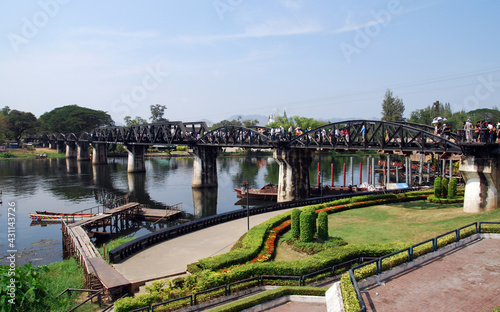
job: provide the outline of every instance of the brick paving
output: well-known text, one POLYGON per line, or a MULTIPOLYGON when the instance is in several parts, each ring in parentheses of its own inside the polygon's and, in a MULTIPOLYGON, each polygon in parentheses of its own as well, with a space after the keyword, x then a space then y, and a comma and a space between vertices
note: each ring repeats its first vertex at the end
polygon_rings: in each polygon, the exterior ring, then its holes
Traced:
POLYGON ((491 311, 493 307, 500 305, 500 239, 480 239, 458 248, 375 285, 361 289, 362 296, 365 302, 368 311, 378 312, 393 311, 403 311, 407 312, 418 311, 480 311, 491 311))

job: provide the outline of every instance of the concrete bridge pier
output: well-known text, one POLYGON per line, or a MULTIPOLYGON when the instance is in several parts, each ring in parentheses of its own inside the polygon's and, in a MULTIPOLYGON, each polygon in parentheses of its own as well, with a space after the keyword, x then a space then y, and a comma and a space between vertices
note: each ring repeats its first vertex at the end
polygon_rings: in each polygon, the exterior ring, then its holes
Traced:
POLYGON ((58 141, 56 140, 52 140, 47 144, 49 144, 49 148, 52 149, 57 150, 58 146, 58 141))
POLYGON ((56 141, 56 143, 57 153, 63 154, 61 153, 66 153, 66 145, 65 141, 58 141, 60 140, 56 141))
POLYGON ((193 149, 193 153, 195 154, 193 166, 192 188, 203 188, 218 187, 217 166, 216 162, 218 155, 222 152, 222 148, 220 147, 195 146, 193 149))
POLYGON ((309 168, 313 159, 312 151, 305 149, 275 149, 273 157, 279 165, 278 197, 276 201, 280 202, 304 199, 308 198, 310 185, 309 176, 309 168))
POLYGON ((461 160, 459 169, 463 176, 466 183, 464 198, 464 212, 476 213, 495 210, 499 206, 500 198, 498 195, 500 179, 500 159, 497 157, 491 157, 487 158, 483 156, 470 155, 465 157, 461 160))
POLYGON ((127 150, 128 154, 127 172, 132 173, 140 172, 144 172, 146 171, 145 166, 145 157, 144 157, 147 146, 141 145, 125 145, 125 149, 127 150))
POLYGON ((107 151, 108 145, 105 143, 93 143, 92 146, 93 150, 92 155, 92 164, 95 165, 107 164, 107 151))
POLYGON ((90 146, 88 142, 78 142, 77 145, 77 159, 80 161, 89 161, 90 159, 90 146))
POLYGON ((76 142, 72 141, 68 141, 70 142, 66 142, 66 148, 65 152, 66 154, 66 158, 77 158, 77 146, 76 142))

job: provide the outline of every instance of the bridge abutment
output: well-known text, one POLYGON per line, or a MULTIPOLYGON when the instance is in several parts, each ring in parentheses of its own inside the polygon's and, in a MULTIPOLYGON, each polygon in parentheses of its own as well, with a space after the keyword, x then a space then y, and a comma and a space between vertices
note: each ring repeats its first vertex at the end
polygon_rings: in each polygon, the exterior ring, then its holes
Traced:
POLYGON ((304 199, 309 197, 310 182, 309 181, 309 168, 313 159, 312 152, 307 149, 276 149, 273 156, 279 165, 279 176, 277 201, 280 202, 304 199))
POLYGON ((500 198, 498 195, 500 179, 500 159, 497 157, 491 157, 475 155, 468 155, 463 158, 460 163, 460 170, 466 183, 464 198, 464 212, 476 213, 495 210, 499 205, 500 198))
POLYGON ((223 148, 219 147, 195 146, 193 149, 194 154, 195 154, 193 166, 192 188, 197 188, 218 187, 217 167, 216 162, 218 156, 221 152, 223 148))
POLYGON ((140 145, 125 145, 125 149, 128 151, 128 155, 127 172, 131 173, 140 172, 145 172, 145 151, 147 147, 148 146, 140 145))
POLYGON ((95 165, 107 164, 107 149, 108 145, 105 143, 93 143, 92 146, 93 150, 92 155, 92 164, 95 165))

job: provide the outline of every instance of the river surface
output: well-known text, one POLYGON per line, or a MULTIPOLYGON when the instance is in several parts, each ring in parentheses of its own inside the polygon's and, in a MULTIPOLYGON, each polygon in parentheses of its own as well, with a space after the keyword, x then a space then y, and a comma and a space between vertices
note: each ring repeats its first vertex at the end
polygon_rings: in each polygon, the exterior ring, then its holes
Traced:
MULTIPOLYGON (((217 158, 218 178, 218 188, 194 192, 191 186, 193 159, 188 157, 156 158, 146 158, 146 173, 127 173, 127 158, 109 158, 107 165, 94 166, 89 162, 79 162, 73 159, 32 159, 0 161, 0 188, 3 202, 0 206, 0 264, 9 264, 11 254, 16 254, 16 265, 23 265, 30 262, 36 266, 62 260, 62 237, 60 224, 33 224, 28 213, 37 211, 74 212, 99 205, 104 202, 128 195, 135 200, 152 208, 162 209, 180 203, 185 214, 184 219, 196 219, 234 210, 247 208, 245 199, 239 201, 233 188, 241 186, 243 181, 247 181, 252 188, 259 188, 269 183, 277 184, 278 180, 279 167, 271 156, 249 157, 221 157, 217 158)), ((359 155, 353 157, 352 174, 350 170, 351 155, 343 156, 334 156, 330 154, 319 154, 311 164, 310 173, 311 186, 317 186, 317 169, 320 162, 322 184, 332 184, 331 164, 334 164, 333 180, 336 186, 344 184, 343 164, 346 163, 346 183, 359 184, 359 163, 363 163, 362 180, 366 183, 367 176, 366 167, 367 157, 359 155)), ((124 235, 137 237, 176 223, 163 224, 148 222, 144 222, 124 235)), ((259 202, 251 202, 250 206, 267 203, 259 202)))

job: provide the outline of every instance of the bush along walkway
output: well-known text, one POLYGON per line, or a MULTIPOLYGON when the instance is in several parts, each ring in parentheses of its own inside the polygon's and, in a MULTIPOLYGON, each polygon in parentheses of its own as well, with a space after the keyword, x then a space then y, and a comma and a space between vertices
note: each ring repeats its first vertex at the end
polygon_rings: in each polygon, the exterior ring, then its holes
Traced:
MULTIPOLYGON (((347 245, 321 251, 304 259, 298 260, 274 262, 272 260, 276 250, 276 242, 279 236, 286 232, 291 226, 291 211, 288 211, 252 228, 236 245, 230 252, 212 257, 202 259, 188 266, 188 270, 192 275, 164 283, 168 287, 157 287, 155 291, 142 295, 118 300, 115 304, 115 312, 127 311, 143 307, 150 304, 180 297, 244 280, 257 276, 271 275, 282 276, 301 276, 327 268, 340 263, 361 257, 375 257, 385 255, 407 247, 407 244, 396 243, 384 244, 347 245)), ((328 213, 334 213, 350 209, 366 207, 368 206, 426 199, 433 191, 423 192, 416 191, 400 194, 387 194, 362 196, 337 200, 329 203, 308 206, 317 213, 324 211, 328 213)), ((219 296, 223 296, 225 292, 221 292, 219 296)))

